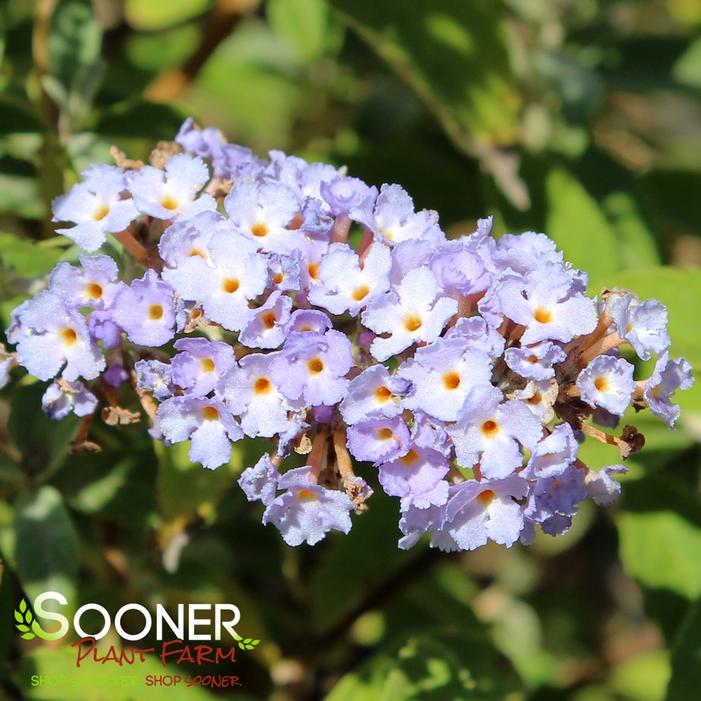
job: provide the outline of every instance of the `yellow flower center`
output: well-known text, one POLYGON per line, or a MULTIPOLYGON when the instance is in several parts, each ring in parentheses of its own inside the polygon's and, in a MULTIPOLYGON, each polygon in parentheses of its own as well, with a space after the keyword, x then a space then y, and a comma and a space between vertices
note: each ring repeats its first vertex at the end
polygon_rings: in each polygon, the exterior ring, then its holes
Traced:
POLYGON ((104 219, 109 213, 110 209, 108 205, 102 205, 98 206, 95 210, 93 214, 93 219, 96 221, 100 221, 104 219))
POLYGON ((355 289, 352 294, 352 298, 356 301, 360 301, 364 299, 369 293, 369 286, 362 284, 355 289))
POLYGON ((392 396, 392 392, 385 386, 381 386, 376 388, 374 392, 375 397, 378 402, 384 403, 390 400, 392 396))
POLYGON ((162 199, 160 203, 162 207, 168 210, 172 211, 178 209, 179 205, 178 201, 174 197, 170 195, 165 195, 162 199))
POLYGON ((307 363, 308 368, 311 374, 317 374, 321 373, 324 369, 324 364, 320 358, 311 358, 307 363))
POLYGON ((476 498, 484 507, 488 506, 496 496, 493 491, 488 489, 481 492, 476 498))
POLYGON ((209 373, 213 372, 215 368, 215 364, 212 358, 203 358, 199 360, 203 373, 209 373))
POLYGON ((540 307, 534 312, 534 317, 537 322, 544 324, 551 322, 553 317, 552 312, 548 309, 540 307))
POLYGON ((410 332, 413 332, 421 328, 422 324, 422 320, 418 316, 414 315, 406 315, 404 322, 405 329, 410 332))
POLYGON ((162 305, 158 304, 152 304, 149 308, 148 313, 149 319, 154 321, 159 320, 163 317, 164 310, 162 305))
POLYGON ((236 292, 239 288, 239 280, 234 278, 225 278, 222 283, 222 290, 228 294, 232 294, 236 292))
POLYGON ((99 284, 95 283, 90 283, 85 287, 86 296, 91 299, 96 300, 101 299, 103 294, 103 288, 99 284))
POLYGON ((65 327, 60 333, 60 335, 66 345, 70 346, 74 345, 77 341, 77 334, 74 329, 69 327, 65 327))
POLYGON ((600 392, 605 392, 608 390, 609 386, 608 378, 605 376, 599 376, 595 378, 594 383, 595 388, 600 392))
POLYGON ((311 490, 302 488, 298 490, 297 495, 299 501, 303 502, 316 501, 318 498, 317 494, 311 490))

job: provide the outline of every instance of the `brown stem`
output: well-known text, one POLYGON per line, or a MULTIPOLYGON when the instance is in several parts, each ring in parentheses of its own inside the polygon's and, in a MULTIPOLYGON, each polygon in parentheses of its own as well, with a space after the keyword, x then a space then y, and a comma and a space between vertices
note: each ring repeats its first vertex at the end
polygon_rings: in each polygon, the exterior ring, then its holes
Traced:
POLYGON ((312 444, 312 448, 309 455, 308 464, 311 468, 311 479, 314 483, 318 482, 319 475, 321 471, 323 458, 325 453, 328 435, 328 429, 325 427, 320 427, 317 432, 312 444))
POLYGON ((333 228, 331 238, 331 243, 344 243, 347 241, 351 224, 350 218, 344 215, 340 215, 336 217, 333 228))
POLYGON ((622 344, 625 341, 615 332, 605 336, 581 353, 580 357, 581 361, 585 364, 589 362, 594 358, 615 348, 622 344))
POLYGON ((125 249, 134 259, 143 264, 147 264, 149 257, 147 248, 137 241, 132 232, 128 230, 124 230, 124 231, 113 234, 116 239, 123 245, 125 249))
POLYGON ((369 229, 365 228, 361 242, 359 246, 358 253, 360 257, 361 265, 364 261, 366 256, 374 240, 374 235, 369 229))

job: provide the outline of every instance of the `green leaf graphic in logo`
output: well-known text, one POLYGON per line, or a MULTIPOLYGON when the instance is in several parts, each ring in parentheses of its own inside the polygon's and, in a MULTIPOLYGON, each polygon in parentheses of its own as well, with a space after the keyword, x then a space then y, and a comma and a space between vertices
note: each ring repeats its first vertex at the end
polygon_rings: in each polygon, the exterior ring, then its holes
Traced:
POLYGON ((20 631, 22 639, 30 640, 36 637, 47 641, 51 636, 44 631, 41 627, 28 606, 24 598, 20 601, 19 608, 14 611, 15 622, 16 628, 20 631))
POLYGON ((238 643, 239 648, 243 650, 251 650, 255 649, 257 645, 262 641, 258 639, 244 638, 241 636, 234 632, 233 637, 238 643))

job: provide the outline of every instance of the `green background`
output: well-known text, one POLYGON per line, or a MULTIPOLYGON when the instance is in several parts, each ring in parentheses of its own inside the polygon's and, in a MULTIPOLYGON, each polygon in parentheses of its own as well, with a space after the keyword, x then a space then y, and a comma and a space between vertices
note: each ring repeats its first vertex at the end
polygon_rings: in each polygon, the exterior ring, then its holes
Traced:
MULTIPOLYGON (((471 232, 477 217, 494 214, 497 231, 545 230, 591 278, 590 290, 625 285, 668 304, 674 351, 701 368, 701 38, 701 4, 696 0, 577 0, 558 2, 533 0, 110 0, 6 0, 0 7, 0 311, 3 328, 14 305, 39 288, 56 260, 74 260, 78 252, 51 230, 49 202, 69 187, 90 162, 107 161, 110 144, 145 159, 157 140, 171 139, 187 114, 261 153, 272 148, 348 166, 350 173, 373 183, 400 182, 419 206, 437 209, 449 234, 471 232)), ((246 699, 565 701, 698 701, 701 687, 701 504, 700 489, 701 383, 680 398, 684 411, 677 432, 644 414, 634 419, 647 438, 646 448, 630 460, 621 503, 608 511, 585 504, 565 538, 539 538, 531 548, 485 547, 474 553, 447 556, 419 547, 408 553, 396 550, 398 504, 377 494, 348 537, 332 536, 317 548, 286 548, 275 531, 259 525, 260 507, 246 504, 233 479, 265 446, 237 444, 231 464, 211 473, 189 463, 185 447, 154 447, 141 424, 117 431, 97 422, 90 437, 102 446, 101 454, 70 454, 78 421, 49 422, 38 409, 42 387, 15 370, 12 384, 0 393, 0 697, 54 701, 215 698, 205 690, 105 690, 95 686, 31 688, 30 674, 68 674, 76 653, 68 646, 20 640, 11 614, 22 596, 59 588, 73 605, 96 600, 114 612, 122 603, 235 602, 242 608, 241 633, 264 641, 235 665, 245 687, 219 696, 246 699)), ((595 468, 618 460, 608 448, 586 448, 584 458, 595 468)), ((121 673, 157 673, 155 663, 121 673)), ((114 674, 121 670, 105 667, 89 673, 114 674)))

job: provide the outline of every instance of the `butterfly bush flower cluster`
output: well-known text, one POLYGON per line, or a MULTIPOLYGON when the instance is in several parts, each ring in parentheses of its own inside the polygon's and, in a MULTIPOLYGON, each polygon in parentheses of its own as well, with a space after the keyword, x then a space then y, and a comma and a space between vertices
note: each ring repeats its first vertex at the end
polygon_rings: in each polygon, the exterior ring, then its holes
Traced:
POLYGON ((53 202, 58 231, 86 251, 74 262, 61 262, 50 275, 44 290, 15 309, 7 336, 17 350, 0 355, 0 373, 5 380, 14 363, 48 384, 42 407, 55 420, 73 413, 83 418, 83 448, 93 419, 115 424, 147 419, 152 436, 169 444, 189 442, 190 458, 213 470, 229 461, 233 443, 250 438, 269 438, 271 447, 238 481, 248 500, 262 502, 263 522, 275 524, 288 544, 317 543, 331 530, 350 532, 353 514, 364 511, 375 487, 398 499, 401 548, 409 548, 424 536, 442 550, 471 550, 491 541, 505 545, 532 542, 538 528, 551 536, 566 532, 584 499, 609 506, 619 494, 622 463, 591 470, 577 455, 585 438, 616 445, 623 460, 645 441, 633 426, 616 427, 627 408, 648 409, 673 427, 680 413, 671 396, 693 384, 688 362, 670 357, 666 309, 656 300, 641 300, 628 290, 606 290, 594 299, 587 294, 587 274, 568 265, 552 240, 539 232, 493 238, 491 218, 478 221, 475 232, 448 240, 434 211, 417 211, 409 194, 398 184, 371 186, 337 168, 273 151, 263 160, 241 146, 228 144, 216 129, 199 129, 187 120, 173 143, 161 145, 147 165, 116 154, 116 165, 93 165, 67 194, 53 202), (637 378, 633 357, 655 361, 651 377, 637 378), (120 404, 128 396, 141 401, 138 413, 120 404))

